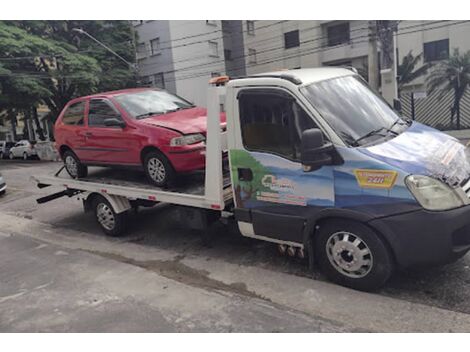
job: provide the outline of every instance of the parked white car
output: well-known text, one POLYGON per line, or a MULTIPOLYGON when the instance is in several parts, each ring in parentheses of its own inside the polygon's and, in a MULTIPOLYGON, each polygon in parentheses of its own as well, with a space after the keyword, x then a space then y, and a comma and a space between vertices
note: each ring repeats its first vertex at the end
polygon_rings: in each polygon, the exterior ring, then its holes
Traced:
POLYGON ((5 182, 3 178, 1 172, 0 174, 0 195, 3 195, 4 194, 7 187, 5 182))
POLYGON ((21 140, 15 144, 15 146, 10 149, 9 154, 10 159, 18 158, 22 158, 26 160, 32 157, 37 157, 37 152, 33 144, 31 143, 27 140, 21 140))

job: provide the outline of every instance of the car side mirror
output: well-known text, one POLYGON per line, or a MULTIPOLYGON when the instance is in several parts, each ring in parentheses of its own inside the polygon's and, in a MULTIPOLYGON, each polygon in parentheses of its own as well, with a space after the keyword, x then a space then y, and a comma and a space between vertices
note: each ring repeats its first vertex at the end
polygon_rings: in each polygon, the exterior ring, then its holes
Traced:
POLYGON ((333 160, 332 153, 334 150, 333 144, 329 142, 325 143, 321 130, 317 128, 314 128, 303 131, 301 139, 301 162, 304 167, 304 171, 312 171, 320 168, 325 165, 331 165, 333 160))
POLYGON ((118 127, 122 128, 126 127, 126 123, 124 121, 117 118, 106 118, 104 121, 104 125, 107 127, 118 127))

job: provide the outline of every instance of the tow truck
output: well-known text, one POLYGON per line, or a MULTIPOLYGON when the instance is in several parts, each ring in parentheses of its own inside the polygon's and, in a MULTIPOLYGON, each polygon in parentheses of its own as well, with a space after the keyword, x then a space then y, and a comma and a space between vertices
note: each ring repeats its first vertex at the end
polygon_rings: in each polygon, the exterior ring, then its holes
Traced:
POLYGON ((374 290, 385 284, 395 269, 454 261, 466 254, 470 247, 470 167, 466 148, 455 139, 431 128, 401 117, 352 70, 341 68, 317 68, 273 72, 234 79, 225 76, 212 79, 208 87, 206 153, 206 165, 203 173, 190 178, 189 182, 170 189, 160 189, 120 172, 91 172, 86 179, 72 179, 60 171, 50 176, 35 176, 34 180, 40 188, 59 187, 61 191, 39 198, 40 204, 65 196, 82 199, 85 210, 92 210, 105 234, 116 236, 122 234, 130 218, 127 213, 135 206, 167 203, 177 206, 186 214, 185 222, 189 227, 207 231, 217 221, 235 221, 241 235, 278 244, 280 252, 307 257, 311 270, 317 264, 329 279, 339 284, 361 290, 374 290), (227 129, 221 131, 219 117, 222 106, 227 118, 227 129))

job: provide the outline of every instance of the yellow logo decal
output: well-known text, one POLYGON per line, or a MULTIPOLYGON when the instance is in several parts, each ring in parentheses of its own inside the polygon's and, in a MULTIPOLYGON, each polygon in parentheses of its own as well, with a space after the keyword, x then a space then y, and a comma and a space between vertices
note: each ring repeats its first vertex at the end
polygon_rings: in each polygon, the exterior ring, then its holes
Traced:
POLYGON ((371 188, 390 189, 393 187, 397 177, 397 172, 390 170, 384 170, 362 169, 355 169, 354 172, 358 183, 360 187, 367 188, 371 188))

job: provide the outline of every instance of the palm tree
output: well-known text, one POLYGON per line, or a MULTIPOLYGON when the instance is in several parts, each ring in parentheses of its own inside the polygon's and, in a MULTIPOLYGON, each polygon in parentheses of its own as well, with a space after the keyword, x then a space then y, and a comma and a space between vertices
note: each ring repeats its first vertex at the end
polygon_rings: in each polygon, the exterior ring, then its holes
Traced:
POLYGON ((398 65, 397 71, 398 75, 398 89, 400 93, 400 91, 404 85, 410 83, 419 77, 427 73, 429 66, 427 63, 416 69, 416 65, 417 66, 422 57, 422 53, 414 56, 411 50, 407 55, 403 57, 402 63, 398 65))
POLYGON ((458 48, 455 48, 453 54, 446 60, 438 63, 427 79, 428 90, 432 92, 440 88, 442 88, 437 98, 441 98, 447 91, 453 90, 454 96, 454 101, 451 110, 451 123, 453 126, 453 118, 456 113, 457 129, 460 129, 460 101, 464 94, 467 87, 470 86, 470 50, 461 55, 458 48))

